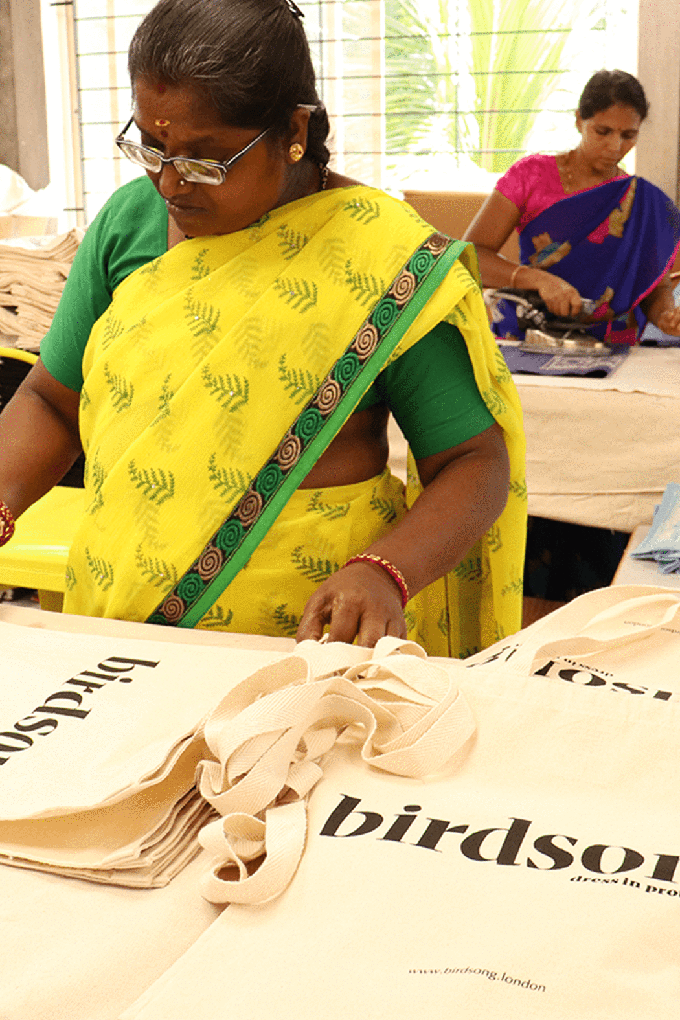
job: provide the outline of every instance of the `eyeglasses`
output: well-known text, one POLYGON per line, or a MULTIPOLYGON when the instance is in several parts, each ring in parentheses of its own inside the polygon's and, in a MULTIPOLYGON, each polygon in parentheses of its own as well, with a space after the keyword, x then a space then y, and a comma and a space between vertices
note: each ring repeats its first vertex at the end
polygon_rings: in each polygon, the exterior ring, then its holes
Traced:
POLYGON ((182 156, 166 158, 155 149, 126 140, 124 136, 135 119, 132 115, 114 141, 124 155, 132 162, 153 173, 161 172, 164 164, 172 164, 179 176, 188 182, 212 185, 221 185, 225 180, 227 172, 252 148, 267 134, 270 128, 265 129, 255 138, 226 162, 194 159, 182 156))

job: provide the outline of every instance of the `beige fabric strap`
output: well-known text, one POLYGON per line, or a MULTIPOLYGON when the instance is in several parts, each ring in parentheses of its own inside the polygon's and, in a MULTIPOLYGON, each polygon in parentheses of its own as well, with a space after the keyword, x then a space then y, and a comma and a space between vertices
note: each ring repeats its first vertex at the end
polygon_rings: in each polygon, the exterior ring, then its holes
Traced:
POLYGON ((211 868, 202 881, 202 894, 212 902, 263 903, 281 894, 294 876, 304 849, 306 829, 306 797, 323 775, 323 757, 340 737, 358 743, 364 763, 388 772, 421 779, 440 770, 475 731, 475 722, 468 704, 452 678, 455 668, 446 670, 430 661, 417 644, 384 637, 372 652, 341 644, 300 643, 295 655, 257 671, 230 692, 204 722, 203 736, 215 760, 200 763, 197 776, 200 793, 223 816, 202 829, 199 840, 211 856, 211 868), (252 864, 264 856, 264 860, 254 872, 252 864))
POLYGON ((666 638, 669 660, 675 657, 673 646, 678 630, 676 621, 680 615, 680 602, 677 591, 660 592, 650 595, 642 595, 622 601, 599 612, 575 635, 546 643, 537 649, 531 668, 547 655, 558 656, 588 656, 588 662, 596 664, 616 650, 620 653, 627 648, 632 662, 636 647, 666 638), (636 624, 631 625, 632 618, 636 624))

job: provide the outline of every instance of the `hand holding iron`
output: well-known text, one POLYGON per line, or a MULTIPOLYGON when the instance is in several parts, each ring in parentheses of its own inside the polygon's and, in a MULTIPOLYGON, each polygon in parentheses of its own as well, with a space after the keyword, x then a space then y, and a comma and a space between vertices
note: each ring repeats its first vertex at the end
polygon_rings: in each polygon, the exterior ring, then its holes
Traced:
POLYGON ((538 271, 536 281, 532 284, 538 291, 542 299, 550 312, 562 319, 578 318, 582 311, 582 299, 577 289, 566 281, 548 272, 538 271))

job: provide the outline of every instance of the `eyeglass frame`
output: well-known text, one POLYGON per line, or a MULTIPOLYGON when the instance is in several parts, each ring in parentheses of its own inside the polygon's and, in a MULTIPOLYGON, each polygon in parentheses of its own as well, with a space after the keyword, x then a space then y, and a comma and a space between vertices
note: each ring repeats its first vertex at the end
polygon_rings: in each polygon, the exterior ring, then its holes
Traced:
MULTIPOLYGON (((133 159, 120 144, 124 142, 127 145, 150 154, 159 160, 161 164, 159 170, 149 172, 161 174, 163 165, 171 164, 182 180, 188 180, 188 183, 202 183, 211 186, 218 186, 224 183, 228 171, 271 130, 271 126, 266 128, 258 134, 255 138, 228 160, 223 162, 218 161, 197 159, 188 156, 166 157, 162 156, 159 151, 149 146, 145 146, 125 139, 124 136, 134 120, 133 113, 115 139, 115 143, 124 156, 136 165, 143 166, 143 164, 133 159), (184 176, 176 165, 178 161, 187 161, 213 169, 218 168, 222 178, 218 181, 212 181, 192 182, 184 176)), ((311 113, 317 109, 317 105, 305 104, 298 104, 298 108, 306 109, 311 113)))
POLYGON ((242 149, 227 161, 223 162, 194 158, 186 156, 164 157, 157 149, 127 140, 123 137, 135 119, 133 114, 116 138, 115 143, 126 158, 137 165, 144 165, 132 158, 122 145, 134 146, 135 150, 142 150, 161 162, 158 171, 149 170, 153 173, 161 173, 163 165, 171 164, 182 180, 186 180, 190 183, 201 183, 213 186, 218 186, 224 183, 227 173, 232 167, 239 160, 269 132, 270 128, 266 128, 242 149), (184 176, 177 165, 178 162, 189 162, 212 169, 220 169, 221 180, 194 182, 184 176))

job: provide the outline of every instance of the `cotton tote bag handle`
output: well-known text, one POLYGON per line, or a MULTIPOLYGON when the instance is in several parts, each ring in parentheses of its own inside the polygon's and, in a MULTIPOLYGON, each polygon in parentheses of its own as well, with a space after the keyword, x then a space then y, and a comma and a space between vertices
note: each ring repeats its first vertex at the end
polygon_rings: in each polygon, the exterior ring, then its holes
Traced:
POLYGON ((680 635, 680 598, 675 592, 658 592, 654 594, 628 598, 596 614, 583 626, 578 634, 546 643, 536 650, 533 664, 547 657, 588 657, 588 662, 604 659, 615 650, 630 648, 630 655, 639 654, 635 649, 645 642, 660 641, 668 645, 669 664, 677 660, 678 642, 680 635))
POLYGON ((454 680, 455 670, 465 668, 456 662, 446 669, 430 661, 418 645, 384 637, 367 658, 365 649, 303 641, 295 654, 256 672, 227 695, 205 722, 203 736, 214 758, 201 763, 198 770, 199 792, 222 815, 203 829, 198 838, 211 857, 211 865, 200 886, 204 897, 215 903, 263 903, 281 894, 293 878, 304 850, 306 830, 306 797, 323 776, 323 758, 340 737, 355 743, 365 764, 399 775, 420 778, 438 772, 475 731, 475 721, 469 706, 454 680), (358 663, 357 651, 365 657, 358 663))

